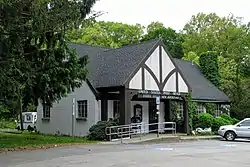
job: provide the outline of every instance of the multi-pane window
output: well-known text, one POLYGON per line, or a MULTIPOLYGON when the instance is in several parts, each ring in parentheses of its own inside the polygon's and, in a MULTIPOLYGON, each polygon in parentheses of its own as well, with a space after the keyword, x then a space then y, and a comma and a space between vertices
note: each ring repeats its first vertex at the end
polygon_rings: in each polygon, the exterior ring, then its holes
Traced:
POLYGON ((50 118, 50 106, 45 104, 43 106, 43 118, 50 118))
POLYGON ((179 101, 181 102, 177 102, 178 105, 177 112, 178 110, 177 114, 178 119, 179 118, 183 118, 184 107, 183 106, 183 102, 179 101))
POLYGON ((197 114, 205 113, 204 112, 204 104, 202 103, 198 103, 197 114))
POLYGON ((82 101, 78 101, 78 118, 87 118, 88 112, 87 107, 88 109, 87 104, 87 100, 80 100, 82 101))
POLYGON ((116 119, 120 117, 120 101, 113 101, 113 118, 116 119))
POLYGON ((220 105, 219 104, 215 105, 217 106, 215 112, 215 116, 218 117, 222 114, 222 111, 220 109, 220 105))

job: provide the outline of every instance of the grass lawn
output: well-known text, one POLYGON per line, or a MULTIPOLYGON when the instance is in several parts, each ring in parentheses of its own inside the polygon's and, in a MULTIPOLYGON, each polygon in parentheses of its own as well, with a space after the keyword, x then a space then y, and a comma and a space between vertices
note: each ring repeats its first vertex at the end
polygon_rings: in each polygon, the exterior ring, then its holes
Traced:
POLYGON ((30 148, 46 146, 58 144, 58 145, 65 144, 79 144, 94 143, 94 141, 89 140, 85 138, 71 137, 60 136, 44 135, 33 133, 24 132, 22 133, 12 133, 0 132, 0 150, 11 148, 24 148, 28 149, 30 148))

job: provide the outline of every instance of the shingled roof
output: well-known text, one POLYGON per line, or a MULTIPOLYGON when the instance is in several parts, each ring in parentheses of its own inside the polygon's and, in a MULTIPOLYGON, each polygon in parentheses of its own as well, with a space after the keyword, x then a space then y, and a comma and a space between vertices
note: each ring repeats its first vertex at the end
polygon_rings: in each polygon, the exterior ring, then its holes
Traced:
POLYGON ((191 87, 192 93, 192 98, 195 100, 201 100, 227 102, 229 101, 229 99, 225 94, 225 93, 216 88, 209 80, 207 80, 201 72, 198 66, 190 61, 177 59, 175 59, 173 60, 177 63, 176 64, 182 72, 185 78, 191 87))
MULTIPOLYGON (((152 49, 156 45, 160 42, 161 39, 154 39, 152 40, 146 41, 138 44, 125 46, 121 48, 115 49, 105 48, 96 46, 92 46, 83 44, 77 44, 71 43, 69 47, 76 48, 76 49, 80 57, 85 55, 89 56, 90 61, 87 67, 89 71, 88 78, 91 84, 95 88, 108 87, 119 86, 123 86, 127 79, 140 63, 152 49)), ((197 66, 191 63, 193 62, 176 59, 174 60, 186 79, 190 86, 192 91, 192 98, 196 100, 219 101, 224 102, 228 102, 229 98, 221 91, 216 88, 213 84, 204 77, 197 66)))
POLYGON ((77 49, 79 56, 86 55, 86 54, 90 57, 90 62, 88 66, 89 73, 88 78, 91 83, 93 87, 97 88, 106 87, 119 86, 123 86, 126 80, 133 71, 153 47, 160 42, 160 39, 149 40, 138 44, 123 46, 125 47, 114 49, 110 49, 94 46, 91 50, 91 46, 88 45, 72 44, 69 46, 77 49))

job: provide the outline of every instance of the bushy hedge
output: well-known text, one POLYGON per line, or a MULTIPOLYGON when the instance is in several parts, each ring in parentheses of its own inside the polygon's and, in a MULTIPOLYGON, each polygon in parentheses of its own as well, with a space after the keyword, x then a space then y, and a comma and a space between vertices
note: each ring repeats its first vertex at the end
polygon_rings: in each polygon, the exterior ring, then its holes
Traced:
POLYGON ((207 128, 211 127, 213 132, 218 130, 220 126, 226 125, 230 125, 235 124, 240 121, 236 120, 238 119, 232 118, 228 115, 227 114, 223 114, 219 117, 215 117, 208 113, 203 113, 199 115, 194 117, 193 122, 193 126, 195 129, 198 128, 207 128))
POLYGON ((88 138, 92 140, 106 140, 107 138, 106 133, 105 135, 105 131, 106 127, 115 126, 117 126, 117 122, 112 120, 108 120, 110 121, 100 121, 96 123, 96 124, 91 127, 90 126, 88 138))

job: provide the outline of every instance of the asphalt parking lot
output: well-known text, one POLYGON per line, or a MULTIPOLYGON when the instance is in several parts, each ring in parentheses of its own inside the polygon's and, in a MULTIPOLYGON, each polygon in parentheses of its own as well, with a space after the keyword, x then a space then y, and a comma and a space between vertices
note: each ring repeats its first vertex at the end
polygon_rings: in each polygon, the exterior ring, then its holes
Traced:
POLYGON ((211 165, 221 167, 234 167, 236 166, 245 167, 250 167, 250 142, 246 141, 230 142, 214 140, 205 140, 201 141, 193 141, 177 143, 142 144, 111 145, 99 145, 77 146, 66 148, 57 148, 45 150, 41 150, 22 152, 13 152, 0 154, 0 167, 84 167, 95 167, 99 166, 104 167, 156 167, 165 167, 169 165, 176 167, 195 167, 193 166, 211 167, 211 165))

